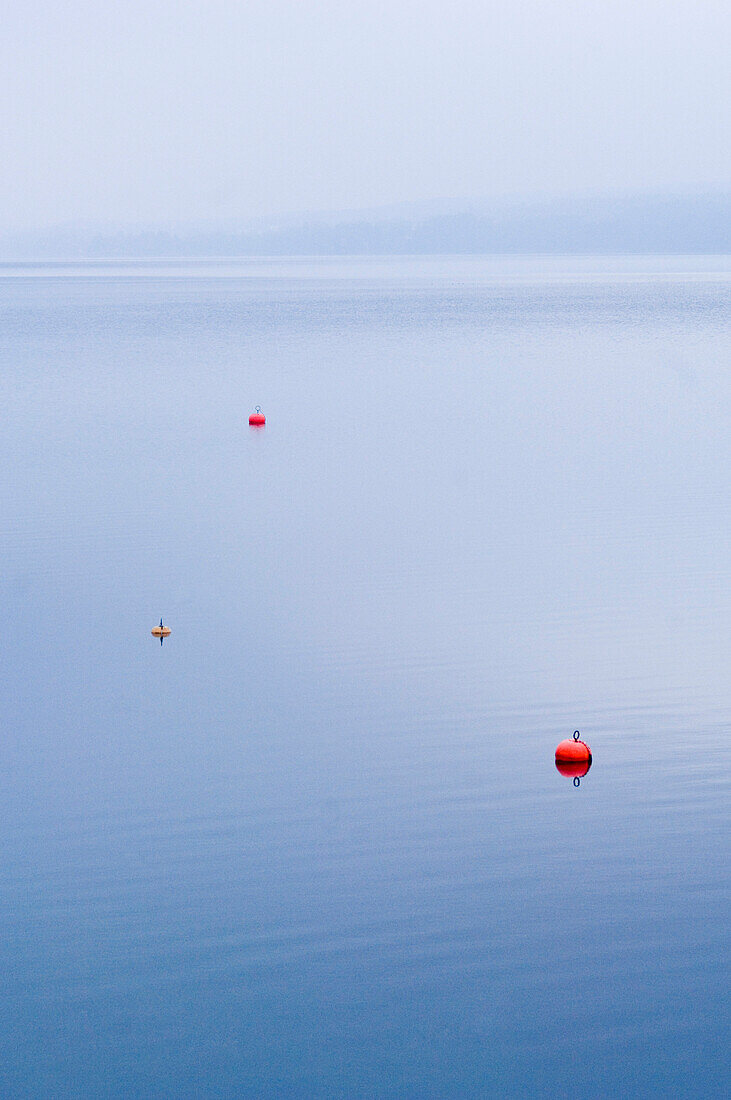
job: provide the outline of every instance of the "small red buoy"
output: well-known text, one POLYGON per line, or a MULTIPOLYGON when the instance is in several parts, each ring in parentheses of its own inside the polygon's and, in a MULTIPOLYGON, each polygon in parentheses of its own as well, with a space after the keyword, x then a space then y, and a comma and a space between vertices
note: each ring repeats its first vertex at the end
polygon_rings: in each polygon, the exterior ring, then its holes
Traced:
POLYGON ((556 764, 562 763, 563 764, 586 763, 591 764, 592 758, 591 750, 587 744, 579 739, 580 735, 578 730, 574 731, 573 740, 564 740, 557 746, 555 754, 556 764))
POLYGON ((254 413, 250 414, 249 419, 249 426, 263 426, 266 422, 265 417, 258 405, 254 413))

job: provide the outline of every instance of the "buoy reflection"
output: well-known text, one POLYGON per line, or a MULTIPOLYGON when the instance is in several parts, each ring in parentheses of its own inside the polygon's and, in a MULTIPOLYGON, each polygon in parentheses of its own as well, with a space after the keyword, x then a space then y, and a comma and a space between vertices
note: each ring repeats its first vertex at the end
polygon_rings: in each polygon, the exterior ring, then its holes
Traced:
POLYGON ((555 765, 558 772, 562 775, 568 778, 572 778, 575 786, 580 786, 580 781, 588 772, 592 765, 592 761, 590 757, 588 760, 574 761, 562 761, 556 760, 555 765))

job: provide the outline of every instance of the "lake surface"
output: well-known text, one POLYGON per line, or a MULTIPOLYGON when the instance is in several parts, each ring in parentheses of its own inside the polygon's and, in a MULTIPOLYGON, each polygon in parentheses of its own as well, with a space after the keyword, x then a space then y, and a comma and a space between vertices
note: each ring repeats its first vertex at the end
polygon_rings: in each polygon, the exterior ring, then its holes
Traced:
POLYGON ((0 581, 3 609, 0 816, 0 1092, 6 1097, 718 1097, 728 1095, 728 876, 731 383, 729 373, 729 263, 722 258, 510 258, 22 265, 0 267, 0 581), (555 770, 554 746, 577 728, 591 746, 594 765, 578 785, 555 770), (149 633, 162 615, 173 632, 162 646, 149 633), (256 403, 268 416, 262 431, 246 423, 256 403))

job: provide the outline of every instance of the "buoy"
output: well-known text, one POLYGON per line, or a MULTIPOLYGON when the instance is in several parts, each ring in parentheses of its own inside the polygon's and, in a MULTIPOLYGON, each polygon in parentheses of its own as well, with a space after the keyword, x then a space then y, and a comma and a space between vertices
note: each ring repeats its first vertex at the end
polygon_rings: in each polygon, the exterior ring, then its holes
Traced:
POLYGON ((587 744, 581 740, 579 731, 575 730, 573 736, 573 741, 568 739, 561 742, 556 748, 555 757, 557 763, 562 763, 591 762, 592 758, 591 750, 587 744))
POLYGON ((159 626, 157 626, 150 631, 152 635, 161 639, 161 645, 163 638, 169 636, 171 632, 170 628, 163 625, 163 621, 161 617, 159 626))
POLYGON ((260 406, 256 406, 256 409, 254 413, 250 414, 249 419, 249 426, 263 426, 266 422, 265 416, 261 411, 260 406))

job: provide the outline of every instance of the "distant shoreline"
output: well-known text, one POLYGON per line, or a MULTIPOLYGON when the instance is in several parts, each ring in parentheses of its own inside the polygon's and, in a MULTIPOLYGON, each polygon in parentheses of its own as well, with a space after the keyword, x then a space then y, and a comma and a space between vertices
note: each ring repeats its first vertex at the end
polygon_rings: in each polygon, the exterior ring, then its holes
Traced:
POLYGON ((442 272, 456 276, 493 278, 562 277, 654 276, 731 276, 731 253, 576 253, 398 254, 330 254, 211 256, 122 256, 88 257, 66 256, 43 258, 0 259, 0 278, 45 277, 49 278, 76 275, 89 278, 97 276, 168 277, 214 274, 218 277, 264 277, 271 275, 322 276, 337 277, 338 272, 353 278, 355 269, 360 269, 364 276, 386 273, 402 275, 442 272))
POLYGON ((358 256, 611 255, 725 255, 731 252, 731 196, 727 190, 678 195, 662 194, 576 198, 538 202, 450 204, 435 211, 416 204, 393 210, 300 215, 236 225, 200 226, 94 226, 66 225, 0 234, 0 262, 50 261, 56 258, 80 260, 169 260, 334 256, 358 256))

